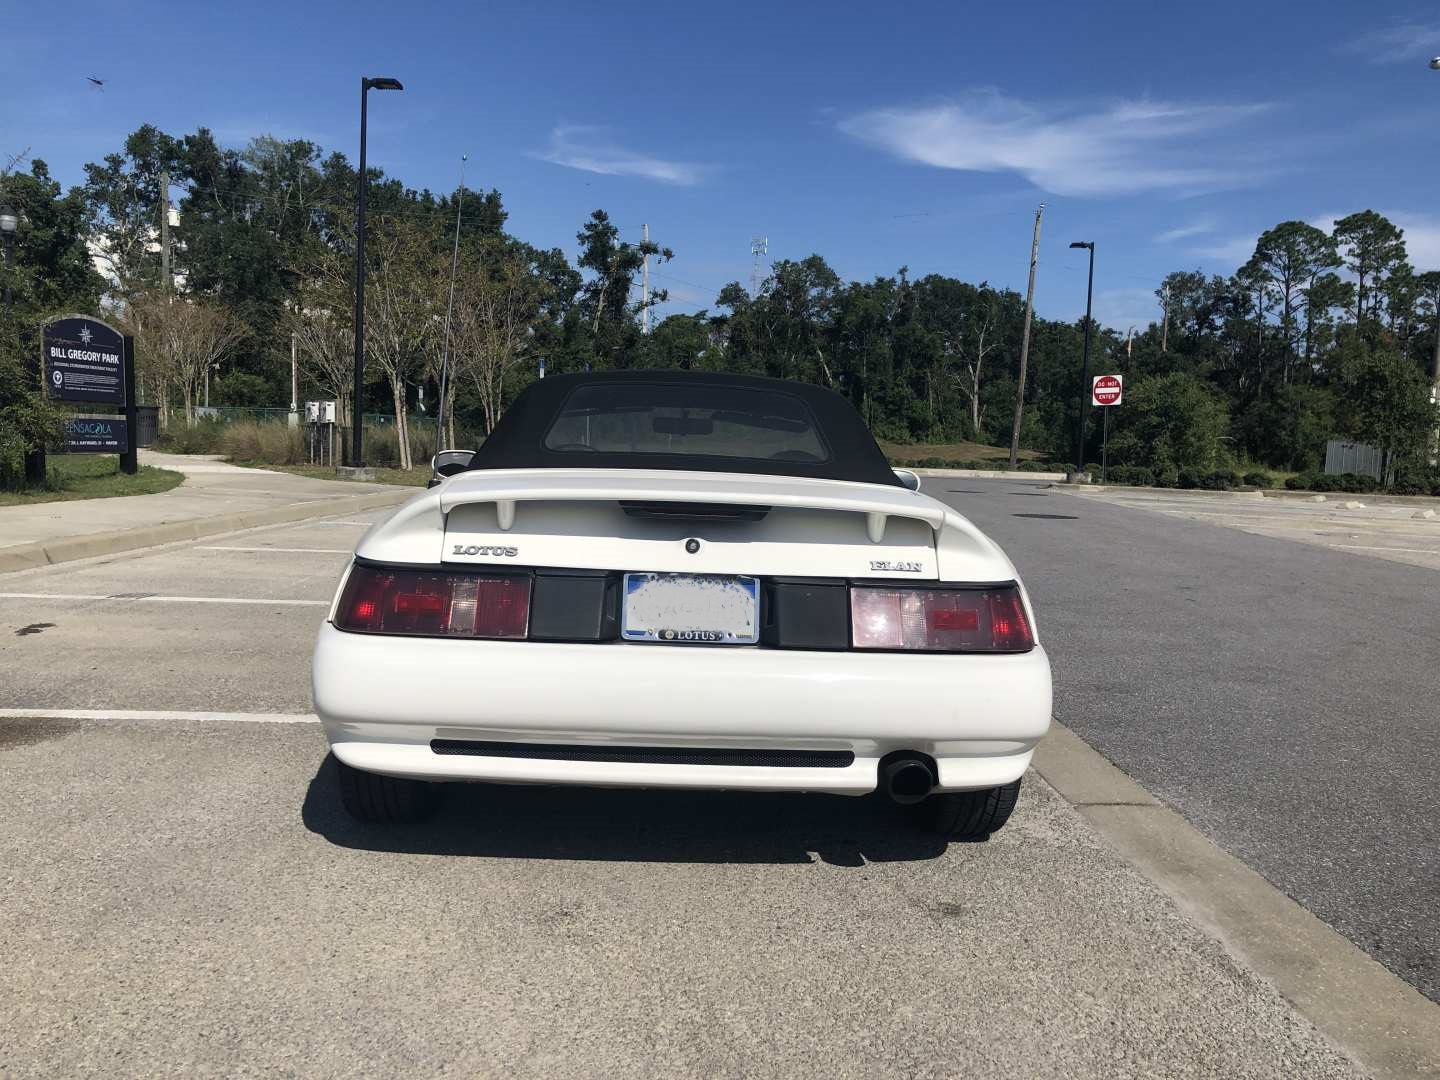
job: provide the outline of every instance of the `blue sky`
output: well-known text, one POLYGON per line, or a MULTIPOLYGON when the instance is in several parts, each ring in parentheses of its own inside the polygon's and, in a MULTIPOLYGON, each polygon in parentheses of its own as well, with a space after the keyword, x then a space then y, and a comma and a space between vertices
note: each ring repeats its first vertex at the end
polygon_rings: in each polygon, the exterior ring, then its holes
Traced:
POLYGON ((144 121, 178 135, 206 125, 230 145, 259 133, 303 137, 355 156, 359 74, 396 75, 407 91, 371 96, 370 160, 416 187, 453 188, 462 152, 469 155, 468 183, 502 190, 515 234, 574 253, 574 233, 591 210, 603 206, 634 240, 643 224, 677 255, 654 282, 671 290, 670 312, 704 308, 727 280, 749 281, 751 236, 768 236, 770 259, 822 254, 845 278, 940 272, 1024 291, 1033 209, 1047 203, 1036 296, 1041 315, 1074 319, 1084 312, 1084 258, 1068 241, 1097 242, 1096 315, 1117 329, 1159 317, 1152 291, 1169 269, 1234 270, 1260 230, 1290 217, 1319 222, 1370 206, 1404 226, 1416 266, 1440 269, 1440 74, 1426 64, 1440 49, 1440 20, 1430 8, 1332 0, 1161 5, 1148 2, 912 3, 549 4, 114 3, 8 4, 0 136, 3 159, 27 149, 68 184, 144 121))

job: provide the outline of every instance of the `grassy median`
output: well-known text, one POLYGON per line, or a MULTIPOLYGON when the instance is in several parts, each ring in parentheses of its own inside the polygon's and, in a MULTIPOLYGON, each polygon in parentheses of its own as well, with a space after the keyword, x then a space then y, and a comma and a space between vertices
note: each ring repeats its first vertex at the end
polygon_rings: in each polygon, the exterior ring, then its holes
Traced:
POLYGON ((142 465, 135 475, 120 473, 118 456, 104 455, 51 455, 47 460, 47 483, 43 489, 0 490, 0 506, 26 505, 39 503, 160 493, 178 486, 184 478, 180 472, 142 465))

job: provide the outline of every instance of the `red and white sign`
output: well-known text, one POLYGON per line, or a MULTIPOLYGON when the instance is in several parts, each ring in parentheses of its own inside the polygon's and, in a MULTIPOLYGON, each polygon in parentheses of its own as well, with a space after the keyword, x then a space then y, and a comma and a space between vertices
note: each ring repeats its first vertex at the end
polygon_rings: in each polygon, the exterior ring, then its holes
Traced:
POLYGON ((1119 375, 1102 375, 1093 377, 1092 384, 1092 405, 1106 407, 1120 404, 1122 400, 1123 377, 1119 375))

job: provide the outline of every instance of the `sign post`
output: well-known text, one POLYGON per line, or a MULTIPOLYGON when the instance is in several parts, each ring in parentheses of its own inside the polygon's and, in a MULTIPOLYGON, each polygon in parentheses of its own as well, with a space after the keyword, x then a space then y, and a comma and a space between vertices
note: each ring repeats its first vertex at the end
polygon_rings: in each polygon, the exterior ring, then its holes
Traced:
POLYGON ((1108 469, 1108 419, 1110 408, 1121 403, 1123 396, 1123 375, 1100 375, 1094 377, 1092 383, 1092 405, 1103 408, 1103 422, 1101 483, 1105 482, 1108 469))
POLYGON ((67 423, 65 453, 119 453, 121 471, 132 475, 139 469, 135 444, 136 414, 134 339, 100 320, 78 314, 57 318, 41 328, 42 369, 49 398, 56 401, 90 403, 119 407, 124 417, 76 417, 67 423))

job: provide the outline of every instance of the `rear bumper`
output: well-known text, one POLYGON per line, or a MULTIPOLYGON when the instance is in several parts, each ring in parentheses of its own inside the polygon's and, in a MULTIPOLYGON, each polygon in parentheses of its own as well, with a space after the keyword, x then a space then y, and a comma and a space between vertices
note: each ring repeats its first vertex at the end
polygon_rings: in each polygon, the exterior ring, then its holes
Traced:
POLYGON ((648 645, 454 641, 345 634, 327 623, 320 631, 314 659, 314 702, 333 750, 339 760, 368 771, 435 780, 811 791, 859 795, 876 789, 879 759, 896 749, 927 753, 937 761, 941 791, 992 787, 1019 778, 1050 722, 1051 674, 1043 648, 1022 655, 910 655, 648 645), (834 768, 632 763, 434 754, 431 739, 659 747, 844 750, 854 753, 853 764, 834 768))

